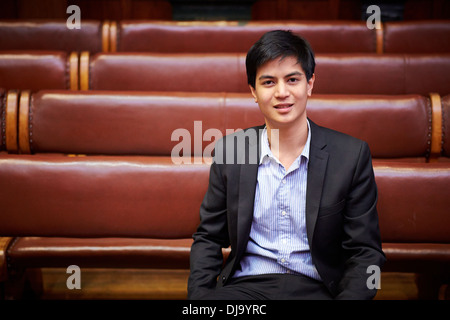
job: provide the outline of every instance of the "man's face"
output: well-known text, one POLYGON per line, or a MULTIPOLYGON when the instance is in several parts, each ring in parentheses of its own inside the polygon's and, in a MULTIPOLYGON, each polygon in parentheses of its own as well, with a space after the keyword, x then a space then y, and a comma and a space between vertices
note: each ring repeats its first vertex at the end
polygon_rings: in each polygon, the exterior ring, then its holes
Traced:
POLYGON ((255 88, 250 86, 251 91, 265 119, 266 125, 270 128, 284 128, 288 126, 294 126, 306 124, 306 107, 307 99, 311 94, 314 82, 314 74, 308 82, 306 76, 301 66, 294 57, 288 56, 283 59, 279 58, 268 62, 263 65, 257 70, 255 88))

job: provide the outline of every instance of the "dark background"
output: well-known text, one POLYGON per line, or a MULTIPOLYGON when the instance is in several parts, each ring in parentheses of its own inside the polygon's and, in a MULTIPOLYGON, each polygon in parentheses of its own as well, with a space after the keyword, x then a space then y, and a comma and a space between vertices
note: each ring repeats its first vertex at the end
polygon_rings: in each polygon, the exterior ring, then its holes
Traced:
POLYGON ((450 0, 398 0, 394 1, 366 0, 0 0, 0 19, 66 19, 70 15, 65 12, 69 5, 78 5, 81 10, 81 19, 112 20, 132 19, 153 20, 277 20, 364 20, 368 17, 365 12, 368 5, 375 4, 381 8, 381 21, 438 19, 450 19, 450 0))

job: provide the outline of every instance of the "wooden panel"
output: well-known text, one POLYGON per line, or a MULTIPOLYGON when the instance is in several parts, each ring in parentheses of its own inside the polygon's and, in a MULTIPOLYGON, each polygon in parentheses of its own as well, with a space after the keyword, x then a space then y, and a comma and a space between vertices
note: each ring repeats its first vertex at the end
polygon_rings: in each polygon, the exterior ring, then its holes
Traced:
POLYGON ((67 18, 66 9, 67 11, 68 4, 66 0, 43 0, 39 1, 31 0, 18 0, 17 3, 18 17, 21 19, 54 19, 67 18))
POLYGON ((81 19, 111 20, 132 19, 149 19, 172 20, 172 7, 169 0, 69 0, 0 0, 0 19, 66 19, 70 16, 66 12, 68 5, 76 5, 80 7, 81 11, 81 19))

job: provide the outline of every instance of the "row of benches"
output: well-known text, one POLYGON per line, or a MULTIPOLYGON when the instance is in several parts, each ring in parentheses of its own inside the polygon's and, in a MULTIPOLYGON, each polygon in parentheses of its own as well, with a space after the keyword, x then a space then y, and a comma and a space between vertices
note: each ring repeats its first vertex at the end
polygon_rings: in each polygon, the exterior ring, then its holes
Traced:
MULTIPOLYGON (((181 54, 125 53, 99 53, 91 55, 87 52, 74 52, 69 54, 61 51, 31 52, 18 51, 0 52, 0 87, 8 89, 30 90, 34 91, 48 89, 158 91, 205 92, 234 92, 249 93, 245 73, 245 54, 181 54)), ((450 94, 450 53, 445 54, 422 54, 418 55, 394 54, 377 55, 373 54, 317 54, 316 59, 316 79, 313 93, 324 94, 415 94, 428 95, 431 91, 443 95, 450 94)))
POLYGON ((232 22, 218 21, 214 22, 138 21, 131 20, 117 21, 82 20, 82 29, 69 29, 64 21, 15 21, 1 20, 0 25, 0 50, 59 50, 68 52, 77 51, 88 51, 92 53, 105 52, 201 53, 245 53, 264 32, 275 29, 289 29, 309 40, 316 53, 448 53, 450 49, 450 20, 384 22, 379 25, 380 29, 369 29, 364 21, 302 21, 232 22))
MULTIPOLYGON (((263 120, 257 106, 248 94, 202 93, 168 93, 55 90, 35 92, 1 92, 3 104, 2 130, 8 139, 18 142, 19 149, 0 152, 0 204, 0 279, 6 298, 14 298, 24 271, 33 268, 78 266, 83 268, 159 268, 188 269, 191 237, 199 222, 199 208, 208 184, 209 162, 208 146, 229 129, 235 129, 261 124, 263 120), (182 164, 175 161, 180 154, 172 152, 176 146, 187 141, 182 152, 190 151, 182 164), (11 127, 18 123, 15 139, 11 127), (174 136, 175 130, 184 134, 174 136), (10 114, 15 109, 15 118, 10 114)), ((437 297, 440 286, 450 282, 450 221, 449 208, 450 168, 448 164, 450 147, 448 139, 450 104, 450 97, 410 95, 390 96, 315 95, 308 102, 308 116, 317 123, 349 133, 368 142, 374 157, 374 169, 379 192, 378 207, 383 248, 388 260, 383 271, 414 272, 433 279, 433 298, 437 297), (433 148, 439 148, 438 161, 427 161, 433 148)))
MULTIPOLYGON (((57 152, 83 154, 124 155, 159 155, 170 156, 181 139, 175 132, 188 133, 190 137, 200 137, 200 142, 192 140, 189 145, 190 156, 203 156, 204 152, 215 136, 227 134, 227 130, 234 130, 263 123, 263 117, 250 94, 234 93, 192 93, 84 91, 40 91, 36 93, 0 90, 2 116, 0 149, 12 153, 52 153, 57 152), (207 139, 202 139, 207 130, 215 134, 207 139)), ((442 97, 433 93, 431 96, 407 95, 313 95, 308 102, 308 114, 312 120, 334 129, 367 141, 375 158, 400 159, 411 162, 446 161, 450 155, 450 95, 442 97)))

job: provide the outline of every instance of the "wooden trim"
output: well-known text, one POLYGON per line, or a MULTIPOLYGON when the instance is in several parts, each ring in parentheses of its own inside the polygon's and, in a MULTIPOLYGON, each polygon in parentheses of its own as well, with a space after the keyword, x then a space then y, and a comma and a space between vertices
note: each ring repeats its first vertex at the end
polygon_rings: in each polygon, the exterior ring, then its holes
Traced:
POLYGON ((7 266, 6 252, 13 238, 11 237, 0 237, 0 282, 2 282, 6 281, 8 277, 7 266))
POLYGON ((375 29, 376 31, 376 53, 379 54, 383 54, 384 50, 384 24, 380 22, 376 27, 375 29))
POLYGON ((76 52, 72 52, 69 57, 70 75, 70 90, 79 90, 79 62, 78 53, 76 52))
POLYGON ((110 29, 109 40, 110 40, 109 47, 110 52, 117 52, 117 30, 117 23, 116 21, 112 21, 110 25, 110 29))
POLYGON ((80 90, 89 90, 89 52, 85 51, 80 54, 80 90))
POLYGON ((30 140, 29 116, 30 102, 30 91, 25 91, 21 93, 19 103, 19 149, 21 153, 29 154, 31 153, 30 140))
POLYGON ((105 52, 109 52, 110 48, 109 49, 110 35, 110 22, 107 20, 103 22, 102 27, 102 51, 105 52))
POLYGON ((436 93, 430 93, 430 97, 432 110, 432 122, 431 143, 430 160, 435 159, 441 155, 442 149, 442 107, 440 95, 436 93))
POLYGON ((6 108, 6 150, 9 152, 14 153, 18 152, 17 128, 18 112, 18 97, 19 95, 17 91, 10 91, 7 93, 6 108))

